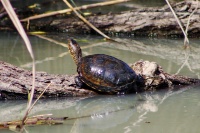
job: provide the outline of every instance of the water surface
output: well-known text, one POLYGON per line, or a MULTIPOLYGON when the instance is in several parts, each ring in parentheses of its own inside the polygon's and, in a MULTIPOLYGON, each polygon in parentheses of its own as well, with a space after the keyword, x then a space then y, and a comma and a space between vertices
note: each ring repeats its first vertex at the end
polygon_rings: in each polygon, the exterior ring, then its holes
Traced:
MULTIPOLYGON (((36 133, 40 132, 47 133, 56 133, 54 132, 65 133, 86 133, 90 132, 95 133, 108 133, 112 132, 119 133, 187 133, 198 133, 200 130, 200 117, 199 113, 200 107, 200 85, 181 88, 175 88, 172 90, 162 90, 154 92, 146 92, 139 94, 133 94, 122 96, 97 96, 88 98, 82 97, 73 98, 41 99, 33 109, 30 115, 51 114, 56 117, 70 117, 61 125, 30 126, 25 129, 30 133, 36 133)), ((75 38, 81 46, 83 51, 83 56, 87 55, 100 53, 114 56, 130 64, 142 59, 156 62, 163 67, 164 71, 172 74, 176 73, 182 75, 199 78, 200 68, 200 59, 199 39, 190 39, 190 50, 183 49, 183 39, 144 38, 140 38, 132 37, 128 38, 122 37, 114 38, 123 43, 105 42, 100 36, 78 35, 52 33, 47 35, 43 35, 43 39, 37 36, 29 36, 35 54, 37 71, 43 71, 55 74, 76 74, 76 67, 68 52, 66 47, 67 39, 71 37, 75 38)), ((23 42, 17 33, 0 32, 0 60, 7 62, 25 69, 31 70, 31 59, 23 42)), ((26 108, 26 100, 8 100, 6 101, 0 101, 0 122, 12 120, 21 119, 26 108)), ((116 6, 99 7, 95 9, 84 10, 83 12, 96 12, 94 13, 116 12, 133 9, 135 7, 154 6, 163 6, 166 2, 159 0, 137 0, 129 3, 114 5, 116 6)), ((44 0, 36 9, 41 12, 60 10, 66 8, 66 5, 59 1, 44 0)), ((37 3, 42 1, 33 0, 25 1, 20 2, 18 1, 12 1, 13 6, 19 8, 37 3)), ((77 6, 90 3, 99 2, 103 0, 84 0, 80 1, 76 0, 77 6)), ((10 133, 13 131, 3 130, 2 133, 10 133)))
MULTIPOLYGON (((46 133, 65 132, 75 132, 86 133, 90 132, 97 133, 107 132, 126 133, 132 132, 143 133, 151 132, 158 133, 170 133, 168 132, 179 133, 198 132, 200 129, 199 125, 200 121, 199 117, 200 103, 200 99, 199 95, 200 91, 200 86, 192 86, 179 89, 174 87, 174 90, 162 90, 154 92, 147 92, 139 94, 134 94, 122 96, 98 96, 87 98, 82 97, 74 98, 41 99, 32 111, 31 115, 48 114, 52 114, 56 117, 62 117, 66 116, 70 118, 65 121, 63 125, 47 126, 41 126, 25 127, 30 133, 42 132, 46 133)), ((45 36, 45 40, 37 36, 29 36, 36 58, 36 65, 37 71, 43 71, 56 74, 72 74, 76 73, 76 67, 68 52, 66 45, 67 39, 71 37, 75 38, 81 46, 84 56, 92 54, 101 53, 114 56, 130 64, 135 62, 141 59, 145 60, 154 61, 161 65, 165 71, 172 74, 177 72, 182 75, 193 77, 198 77, 200 68, 199 57, 199 39, 191 39, 190 44, 191 50, 184 50, 183 45, 183 40, 181 39, 144 38, 124 38, 120 37, 115 39, 123 43, 106 42, 100 36, 78 35, 59 34, 53 33, 45 36), (54 42, 48 40, 53 38, 54 42)), ((0 60, 4 61, 29 70, 31 69, 31 59, 23 42, 17 33, 4 33, 6 32, 0 34, 0 60)), ((0 101, 0 121, 5 121, 18 119, 22 118, 26 105, 26 100, 15 101, 9 100, 7 101, 0 101)), ((12 131, 3 130, 6 133, 12 131)))
MULTIPOLYGON (((56 132, 75 132, 86 133, 90 132, 99 133, 105 132, 128 133, 136 132, 141 133, 147 133, 151 132, 160 133, 170 133, 168 132, 179 133, 198 132, 200 129, 199 125, 200 119, 199 120, 200 99, 199 95, 200 91, 200 87, 192 87, 190 88, 183 88, 177 91, 167 91, 165 90, 157 92, 149 93, 135 94, 124 96, 99 96, 88 98, 70 98, 60 99, 42 100, 37 104, 32 112, 32 115, 50 113, 54 116, 59 117, 67 116, 70 118, 65 121, 63 125, 26 127, 26 128, 30 133, 43 132, 53 133, 56 132)), ((11 101, 8 101, 1 103, 0 108, 1 114, 0 119, 4 120, 9 119, 7 116, 8 115, 13 118, 19 116, 18 114, 22 114, 22 110, 26 107, 26 102, 19 101, 17 102, 11 101), (15 111, 15 114, 11 113, 15 111)), ((4 132, 10 132, 9 130, 4 132)))
MULTIPOLYGON (((200 57, 198 56, 200 51, 199 44, 200 43, 199 39, 190 39, 190 49, 185 50, 183 44, 183 39, 174 39, 152 38, 138 38, 134 37, 128 38, 123 37, 113 38, 117 40, 121 43, 106 42, 99 36, 91 35, 70 35, 70 36, 65 33, 55 34, 57 33, 52 33, 48 35, 43 35, 43 38, 36 36, 29 36, 35 54, 36 62, 36 66, 38 71, 44 71, 49 73, 64 74, 72 74, 76 73, 76 67, 68 51, 67 46, 67 39, 72 38, 76 39, 82 48, 83 56, 94 54, 107 54, 118 58, 124 61, 129 64, 133 63, 139 60, 145 60, 157 62, 158 64, 162 66, 165 71, 172 74, 177 73, 184 75, 188 75, 192 77, 198 77, 199 72, 200 68, 200 57)), ((1 33, 0 40, 0 60, 1 60, 26 69, 31 69, 31 59, 25 46, 19 35, 14 33, 1 33)))

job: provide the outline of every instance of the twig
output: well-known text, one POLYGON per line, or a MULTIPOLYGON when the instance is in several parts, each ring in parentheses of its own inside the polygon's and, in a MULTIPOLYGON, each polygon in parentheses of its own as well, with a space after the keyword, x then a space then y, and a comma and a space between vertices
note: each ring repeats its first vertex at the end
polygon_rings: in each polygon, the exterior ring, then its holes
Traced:
MULTIPOLYGON (((35 64, 38 64, 43 63, 47 61, 56 60, 57 58, 61 58, 69 54, 69 52, 64 52, 62 53, 61 53, 57 56, 51 57, 47 57, 41 60, 37 60, 36 59, 35 64)), ((67 44, 65 43, 60 42, 56 40, 52 39, 42 35, 32 34, 30 35, 33 35, 42 39, 46 40, 55 44, 57 44, 64 47, 65 49, 67 46, 67 44)), ((85 49, 98 46, 103 45, 103 43, 94 43, 89 45, 83 46, 82 45, 81 49, 85 49)), ((28 62, 28 63, 20 65, 20 67, 25 68, 30 68, 32 63, 30 62, 28 62)))
MULTIPOLYGON (((81 10, 90 8, 94 8, 100 6, 106 6, 114 4, 122 3, 123 2, 127 2, 131 0, 112 0, 114 1, 109 1, 97 3, 88 5, 84 5, 79 7, 73 8, 76 10, 81 10)), ((23 22, 25 21, 37 19, 51 16, 55 15, 62 14, 69 12, 72 12, 72 9, 65 9, 63 10, 55 11, 47 13, 42 14, 29 17, 21 20, 23 22)))
POLYGON ((187 36, 187 33, 185 32, 181 23, 175 12, 170 4, 168 0, 165 0, 173 14, 175 18, 183 33, 185 37, 185 41, 189 44, 189 40, 187 36))
POLYGON ((38 97, 35 101, 30 108, 28 113, 30 113, 30 112, 39 99, 41 98, 44 93, 49 87, 51 84, 50 82, 47 86, 38 97))
MULTIPOLYGON (((186 26, 185 33, 188 34, 188 32, 190 21, 192 16, 197 10, 199 5, 199 1, 197 0, 196 0, 197 4, 195 9, 193 11, 188 18, 187 25, 186 26)), ((188 45, 187 42, 186 37, 184 40, 184 45, 187 46, 188 45)))
MULTIPOLYGON (((33 35, 39 38, 43 39, 52 43, 57 44, 66 48, 67 48, 67 43, 60 42, 51 38, 41 35, 35 34, 30 34, 33 35)), ((102 43, 93 43, 95 44, 91 44, 86 46, 82 46, 81 49, 85 49, 90 48, 96 46, 102 45, 102 43)))
POLYGON ((111 38, 106 35, 98 29, 88 21, 74 9, 71 5, 67 0, 63 0, 70 9, 83 21, 89 26, 97 32, 104 37, 109 40, 113 40, 111 38))
POLYGON ((62 46, 66 48, 67 48, 67 44, 65 43, 59 42, 53 39, 40 35, 34 34, 30 34, 36 36, 39 38, 46 40, 55 44, 57 44, 62 46))
POLYGON ((29 109, 28 107, 28 110, 25 115, 22 121, 21 130, 24 130, 24 125, 27 121, 28 120, 28 116, 30 112, 34 106, 41 97, 51 84, 50 82, 47 86, 39 96, 35 101, 29 109))

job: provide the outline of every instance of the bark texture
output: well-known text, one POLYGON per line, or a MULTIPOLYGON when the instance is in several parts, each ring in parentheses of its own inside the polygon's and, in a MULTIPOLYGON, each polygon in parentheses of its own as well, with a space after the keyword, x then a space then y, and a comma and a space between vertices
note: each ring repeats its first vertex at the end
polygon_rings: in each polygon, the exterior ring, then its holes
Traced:
MULTIPOLYGON (((171 11, 168 6, 165 6, 161 8, 152 8, 134 9, 130 11, 126 11, 119 13, 98 14, 85 17, 90 22, 96 27, 101 30, 105 33, 111 35, 119 35, 119 34, 135 36, 163 36, 178 37, 182 37, 183 34, 174 17, 171 11)), ((37 30, 66 32, 83 33, 94 33, 94 31, 77 17, 74 15, 70 15, 72 16, 58 17, 53 16, 52 18, 30 21, 30 30, 37 30)), ((194 11, 197 5, 196 1, 184 1, 173 5, 173 8, 177 14, 180 20, 184 27, 186 27, 190 14, 194 11)), ((188 31, 188 35, 191 37, 198 37, 200 34, 200 3, 197 9, 190 19, 190 23, 188 31)))
MULTIPOLYGON (((77 89, 74 80, 75 75, 67 76, 69 75, 60 75, 48 74, 44 72, 37 72, 36 75, 35 99, 50 83, 50 85, 43 95, 43 98, 52 97, 66 97, 85 96, 87 97, 98 94, 94 91, 88 89, 90 88, 85 88, 77 89)), ((31 72, 1 61, 0 62, 0 99, 27 99, 28 90, 31 89, 32 83, 32 74, 31 72)), ((141 75, 145 82, 140 86, 144 86, 139 90, 155 90, 163 88, 168 88, 177 85, 181 86, 186 85, 190 85, 195 83, 199 83, 199 79, 195 79, 182 76, 175 75, 171 75, 164 72, 160 66, 154 62, 144 61, 139 61, 132 65, 132 67, 136 72, 136 73, 141 75)))
MULTIPOLYGON (((0 61, 0 98, 3 99, 27 99, 27 94, 29 89, 31 89, 32 83, 32 72, 27 70, 25 70, 7 63, 3 62, 0 61)), ((51 97, 78 96, 86 96, 95 95, 96 93, 92 91, 84 89, 78 89, 74 87, 73 88, 74 83, 74 79, 73 81, 75 75, 70 76, 66 75, 56 75, 50 74, 43 72, 37 72, 36 75, 36 80, 35 97, 36 97, 47 87, 49 83, 51 83, 50 85, 43 96, 44 97, 51 97)))

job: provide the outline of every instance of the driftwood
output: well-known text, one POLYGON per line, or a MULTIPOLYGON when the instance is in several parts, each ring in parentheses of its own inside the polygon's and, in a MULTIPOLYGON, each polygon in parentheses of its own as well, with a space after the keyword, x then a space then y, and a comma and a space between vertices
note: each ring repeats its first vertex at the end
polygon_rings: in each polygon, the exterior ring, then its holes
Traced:
MULTIPOLYGON (((35 125, 33 126, 42 125, 52 125, 63 124, 64 122, 67 118, 67 117, 56 118, 48 116, 47 114, 47 116, 43 115, 37 115, 39 116, 35 116, 27 118, 26 122, 25 120, 25 125, 27 126, 31 126, 35 125)), ((21 126, 22 120, 13 120, 15 121, 0 122, 0 130, 5 129, 9 129, 14 128, 12 129, 17 131, 20 130, 21 126)))
MULTIPOLYGON (((119 13, 112 13, 101 15, 103 14, 97 14, 85 17, 90 22, 96 27, 102 31, 107 34, 113 35, 117 35, 121 34, 137 36, 173 36, 171 37, 178 36, 183 36, 182 32, 168 6, 165 6, 161 8, 135 8, 130 11, 126 11, 119 13)), ((69 32, 82 33, 93 33, 94 31, 83 22, 73 15, 69 16, 64 16, 57 15, 59 16, 55 16, 47 18, 43 18, 36 20, 30 21, 30 31, 40 30, 47 31, 69 32)), ((186 27, 187 22, 190 15, 195 9, 198 4, 194 1, 188 1, 186 2, 180 2, 174 5, 173 4, 173 8, 177 14, 182 24, 186 27)), ((190 23, 188 31, 188 35, 191 37, 198 37, 200 33, 200 15, 199 17, 200 9, 200 3, 199 6, 195 12, 190 19, 190 23)), ((24 23, 25 28, 27 23, 24 23)), ((20 13, 23 14, 23 12, 20 13)))
MULTIPOLYGON (((87 96, 97 95, 98 93, 88 88, 84 88, 78 89, 74 82, 74 75, 69 76, 67 75, 58 75, 48 74, 44 72, 36 72, 36 84, 35 99, 50 83, 50 85, 44 94, 42 98, 53 97, 64 97, 87 96)), ((31 71, 22 69, 7 63, 0 61, 0 99, 27 99, 28 90, 31 88, 32 80, 32 75, 31 71)), ((135 70, 137 74, 139 74, 144 78, 144 82, 143 87, 139 90, 153 90, 160 89, 165 87, 170 88, 176 85, 189 85, 200 82, 198 79, 188 78, 183 76, 173 75, 164 72, 160 66, 154 62, 144 61, 139 61, 134 64, 130 66, 135 70)))

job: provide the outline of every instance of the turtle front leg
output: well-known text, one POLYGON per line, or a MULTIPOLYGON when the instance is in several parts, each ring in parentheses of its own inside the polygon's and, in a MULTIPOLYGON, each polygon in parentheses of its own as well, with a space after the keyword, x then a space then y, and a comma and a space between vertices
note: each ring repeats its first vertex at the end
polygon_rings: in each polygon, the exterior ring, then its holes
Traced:
POLYGON ((80 76, 76 76, 75 78, 75 82, 78 88, 79 88, 83 87, 83 83, 84 84, 80 78, 80 76))

